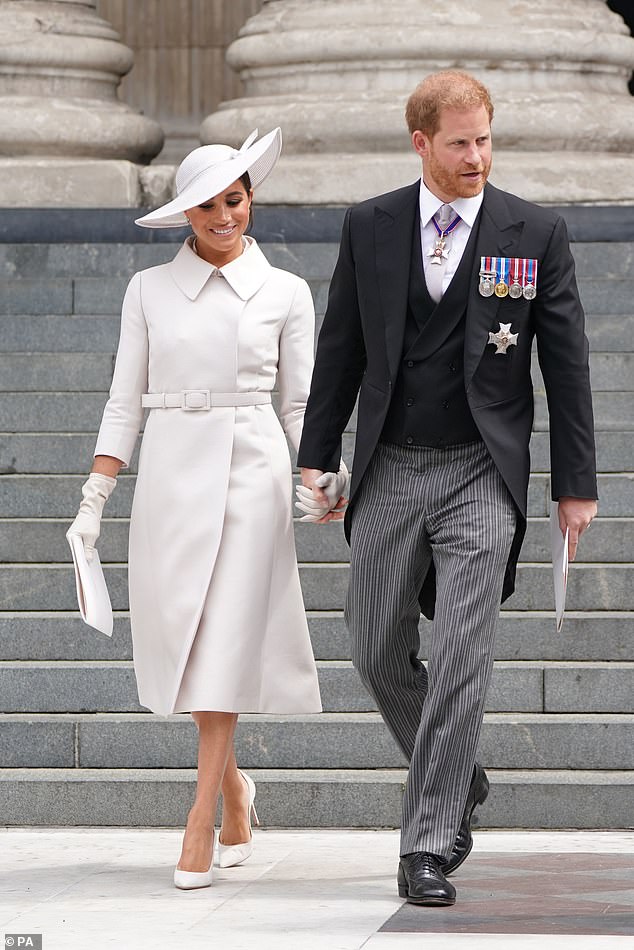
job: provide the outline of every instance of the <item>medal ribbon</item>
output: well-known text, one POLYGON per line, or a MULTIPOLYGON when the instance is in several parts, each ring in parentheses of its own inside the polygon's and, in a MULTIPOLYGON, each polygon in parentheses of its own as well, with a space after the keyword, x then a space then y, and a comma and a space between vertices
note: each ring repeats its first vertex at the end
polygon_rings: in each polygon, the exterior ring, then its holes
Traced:
POLYGON ((519 259, 515 258, 516 259, 512 259, 513 267, 513 283, 519 283, 519 259))
POLYGON ((457 214, 456 217, 444 230, 442 230, 434 217, 431 218, 437 233, 440 238, 451 233, 457 226, 462 219, 457 214))

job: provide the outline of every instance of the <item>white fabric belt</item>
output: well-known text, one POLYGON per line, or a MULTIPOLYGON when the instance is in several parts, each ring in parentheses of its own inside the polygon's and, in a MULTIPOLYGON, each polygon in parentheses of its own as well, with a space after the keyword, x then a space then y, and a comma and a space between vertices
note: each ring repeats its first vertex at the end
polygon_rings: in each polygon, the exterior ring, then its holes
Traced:
POLYGON ((235 407, 271 404, 271 393, 264 391, 256 391, 236 393, 213 393, 209 390, 184 390, 178 393, 150 393, 141 395, 141 403, 143 408, 180 408, 187 411, 203 411, 221 407, 235 407))

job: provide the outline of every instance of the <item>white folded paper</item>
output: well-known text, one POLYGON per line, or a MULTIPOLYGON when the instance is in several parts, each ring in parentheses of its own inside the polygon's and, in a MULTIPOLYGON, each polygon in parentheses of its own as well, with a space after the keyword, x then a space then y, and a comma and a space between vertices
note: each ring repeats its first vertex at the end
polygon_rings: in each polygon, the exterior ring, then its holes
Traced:
POLYGON ((98 553, 95 548, 92 560, 88 563, 81 536, 71 536, 68 540, 72 552, 79 609, 83 621, 107 636, 112 636, 113 626, 112 608, 103 572, 98 553))
POLYGON ((569 528, 563 535, 559 523, 559 502, 551 502, 550 517, 550 531, 555 600, 556 626, 557 633, 561 630, 564 617, 568 571, 568 554, 569 528))

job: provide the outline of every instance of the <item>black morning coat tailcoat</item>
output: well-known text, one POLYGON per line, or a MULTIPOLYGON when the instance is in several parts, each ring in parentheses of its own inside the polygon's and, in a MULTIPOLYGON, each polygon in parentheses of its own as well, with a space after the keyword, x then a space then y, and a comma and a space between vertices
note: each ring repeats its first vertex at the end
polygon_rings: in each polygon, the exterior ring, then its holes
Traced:
MULTIPOLYGON (((538 358, 545 385, 549 411, 552 497, 568 496, 596 498, 596 474, 587 339, 565 224, 561 216, 487 184, 477 222, 470 279, 465 299, 458 301, 454 315, 465 320, 464 381, 468 404, 479 431, 518 509, 518 524, 507 567, 502 600, 513 592, 516 565, 526 526, 527 493, 530 468, 529 443, 533 420, 533 392, 530 369, 532 341, 536 337, 538 358), (533 300, 481 296, 478 290, 481 256, 537 259, 537 294, 533 300), (503 356, 488 344, 489 332, 499 332, 500 323, 509 323, 518 340, 503 356)), ((299 466, 334 471, 339 467, 342 434, 359 396, 357 430, 349 503, 345 522, 346 538, 350 537, 350 519, 360 485, 383 429, 403 355, 413 230, 418 221, 419 181, 409 186, 369 200, 346 211, 339 254, 331 283, 327 309, 319 338, 315 365, 298 458, 299 466)), ((435 574, 432 566, 421 590, 421 604, 427 617, 434 616, 435 574)), ((445 334, 435 323, 430 348, 442 346, 445 334)), ((445 322, 446 335, 455 327, 456 318, 445 322)))

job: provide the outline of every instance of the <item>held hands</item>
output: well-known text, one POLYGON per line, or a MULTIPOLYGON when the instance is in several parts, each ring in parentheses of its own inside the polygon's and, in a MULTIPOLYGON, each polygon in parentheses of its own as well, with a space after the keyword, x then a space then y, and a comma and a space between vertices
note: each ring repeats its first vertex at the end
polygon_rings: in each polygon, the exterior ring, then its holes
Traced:
POLYGON ((314 469, 301 469, 302 485, 298 485, 296 489, 297 498, 296 507, 305 513, 301 521, 317 523, 325 523, 332 520, 342 520, 347 502, 346 496, 348 490, 349 474, 346 466, 342 459, 338 473, 324 472, 314 469))
POLYGON ((92 561, 95 545, 100 533, 100 522, 104 506, 116 484, 116 479, 105 475, 92 472, 82 487, 83 498, 76 517, 66 534, 68 541, 73 536, 81 537, 88 562, 92 561))
POLYGON ((567 496, 563 496, 558 499, 559 503, 559 524, 563 535, 569 529, 568 556, 570 562, 575 560, 579 538, 597 514, 597 502, 592 499, 584 499, 567 496))

